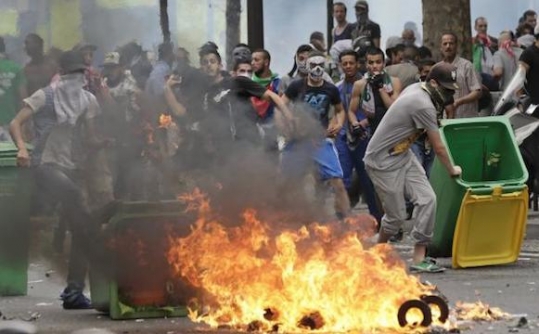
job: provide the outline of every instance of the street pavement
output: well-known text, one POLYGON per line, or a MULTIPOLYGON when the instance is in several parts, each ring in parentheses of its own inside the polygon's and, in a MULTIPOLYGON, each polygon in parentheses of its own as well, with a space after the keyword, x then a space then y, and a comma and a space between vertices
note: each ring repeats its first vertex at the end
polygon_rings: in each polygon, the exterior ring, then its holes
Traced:
MULTIPOLYGON (((519 259, 516 263, 508 265, 454 270, 450 268, 452 259, 440 259, 441 264, 449 268, 442 274, 422 274, 421 279, 437 285, 439 289, 450 301, 450 306, 454 306, 456 301, 473 302, 480 300, 485 303, 514 315, 514 319, 492 322, 474 322, 461 324, 462 333, 539 333, 539 212, 530 212, 527 227, 527 234, 519 259), (526 317, 528 325, 522 328, 513 328, 521 317, 526 317)), ((166 334, 208 332, 208 328, 191 322, 186 318, 119 320, 112 320, 106 315, 93 310, 66 311, 62 309, 58 296, 64 286, 64 275, 62 271, 65 266, 59 259, 44 258, 43 254, 36 254, 36 249, 42 249, 44 244, 50 242, 47 234, 43 233, 42 244, 34 244, 28 278, 28 295, 19 297, 0 297, 0 311, 4 319, 19 319, 36 326, 39 333, 71 333, 82 328, 107 329, 113 333, 129 334, 134 333, 166 334)), ((411 256, 412 245, 406 241, 394 245, 406 261, 411 256)))

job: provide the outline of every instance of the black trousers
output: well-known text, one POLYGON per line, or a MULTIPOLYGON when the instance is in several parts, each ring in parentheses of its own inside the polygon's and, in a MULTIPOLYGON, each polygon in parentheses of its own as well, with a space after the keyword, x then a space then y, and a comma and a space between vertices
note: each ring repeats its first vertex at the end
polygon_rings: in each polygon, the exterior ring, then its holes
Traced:
POLYGON ((46 164, 36 167, 34 173, 37 190, 43 193, 56 203, 61 203, 63 217, 68 222, 72 235, 71 249, 69 257, 69 263, 67 281, 70 288, 83 290, 88 267, 88 260, 86 254, 90 253, 93 240, 97 237, 97 225, 93 222, 92 217, 85 203, 83 191, 81 187, 76 181, 76 173, 70 170, 64 169, 58 166, 46 164))

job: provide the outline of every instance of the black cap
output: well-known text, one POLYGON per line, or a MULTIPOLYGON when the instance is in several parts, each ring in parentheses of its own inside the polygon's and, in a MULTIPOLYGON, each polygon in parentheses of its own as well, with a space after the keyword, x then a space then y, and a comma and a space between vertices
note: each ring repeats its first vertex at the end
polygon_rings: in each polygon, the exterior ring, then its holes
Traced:
POLYGON ((81 52, 73 51, 65 51, 60 55, 59 63, 60 67, 64 73, 70 73, 80 71, 85 71, 86 67, 83 56, 81 52))
POLYGON ((459 88, 456 82, 457 76, 457 68, 453 65, 445 62, 441 62, 434 65, 431 69, 426 79, 427 81, 433 79, 442 86, 448 89, 453 90, 458 90, 459 88))
POLYGON ((358 2, 357 0, 354 7, 357 8, 363 8, 368 11, 369 10, 369 6, 367 1, 362 0, 358 0, 358 2))
POLYGON ((76 44, 72 49, 73 51, 77 51, 81 52, 85 51, 89 51, 93 52, 97 50, 97 46, 95 46, 95 45, 83 42, 76 44))

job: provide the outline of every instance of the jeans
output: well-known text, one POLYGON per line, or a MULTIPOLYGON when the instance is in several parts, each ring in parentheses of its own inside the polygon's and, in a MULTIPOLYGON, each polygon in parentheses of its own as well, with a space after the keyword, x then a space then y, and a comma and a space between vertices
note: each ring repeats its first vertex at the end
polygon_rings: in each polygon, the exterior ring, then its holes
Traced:
POLYGON ((411 149, 417 158, 424 169, 428 178, 430 178, 430 174, 435 156, 435 154, 432 148, 427 149, 425 144, 425 140, 416 140, 412 145, 411 149))
POLYGON ((378 207, 374 188, 372 182, 367 174, 363 160, 369 140, 368 138, 360 141, 357 147, 351 150, 346 141, 346 135, 342 133, 337 136, 335 144, 338 152, 339 158, 343 172, 343 181, 347 191, 352 186, 352 174, 354 167, 358 176, 362 191, 367 203, 370 214, 376 218, 380 223, 382 215, 381 211, 378 207))

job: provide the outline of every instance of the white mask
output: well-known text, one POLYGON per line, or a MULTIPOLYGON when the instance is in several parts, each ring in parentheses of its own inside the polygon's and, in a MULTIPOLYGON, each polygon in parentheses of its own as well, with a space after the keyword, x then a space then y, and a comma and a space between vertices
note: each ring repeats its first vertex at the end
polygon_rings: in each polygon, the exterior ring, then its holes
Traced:
POLYGON ((311 79, 318 80, 322 79, 325 71, 324 72, 325 62, 325 58, 322 56, 317 56, 313 57, 310 57, 307 61, 307 66, 309 70, 309 74, 311 79))

